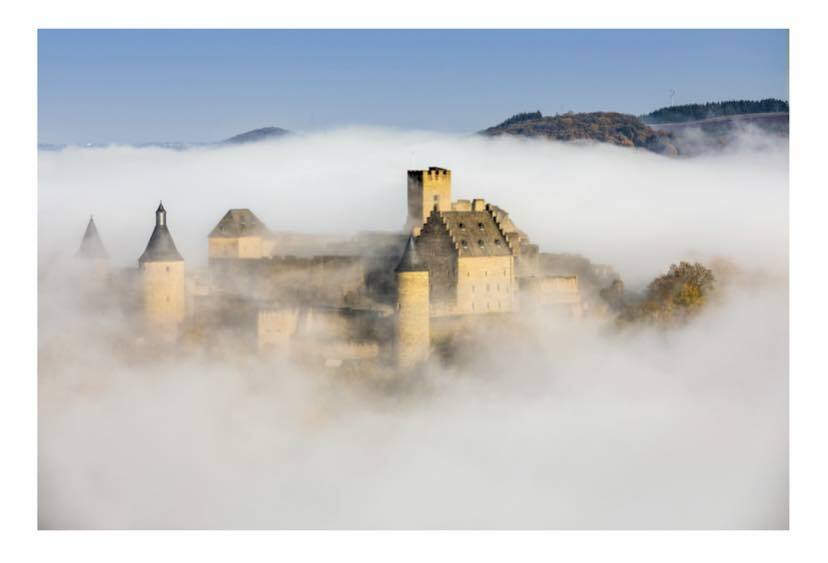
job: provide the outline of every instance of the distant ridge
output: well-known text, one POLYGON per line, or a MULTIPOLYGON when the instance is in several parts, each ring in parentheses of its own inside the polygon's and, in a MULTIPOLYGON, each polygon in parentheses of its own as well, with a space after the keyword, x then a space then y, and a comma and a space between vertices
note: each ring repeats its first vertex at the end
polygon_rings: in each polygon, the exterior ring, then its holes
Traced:
POLYGON ((74 145, 42 143, 38 143, 38 151, 60 151, 68 147, 89 148, 106 148, 116 146, 125 146, 137 148, 159 148, 182 151, 194 148, 205 148, 244 144, 270 140, 293 134, 293 132, 279 127, 268 126, 245 132, 221 141, 205 142, 147 142, 128 144, 104 143, 89 143, 74 145))
POLYGON ((252 130, 239 134, 220 142, 220 144, 243 144, 273 139, 292 134, 292 131, 277 127, 270 126, 252 130))
POLYGON ((664 107, 644 115, 640 116, 642 121, 648 124, 678 123, 693 121, 701 121, 720 117, 752 114, 779 113, 789 113, 789 103, 783 100, 772 98, 757 100, 736 100, 690 104, 664 107))

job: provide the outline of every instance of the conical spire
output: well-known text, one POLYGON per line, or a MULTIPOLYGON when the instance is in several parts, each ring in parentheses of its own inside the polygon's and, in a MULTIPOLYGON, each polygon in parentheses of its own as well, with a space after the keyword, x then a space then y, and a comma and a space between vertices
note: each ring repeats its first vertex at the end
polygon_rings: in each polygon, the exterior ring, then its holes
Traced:
POLYGON ((411 272, 428 271, 427 267, 420 257, 416 249, 413 235, 411 235, 408 240, 407 244, 401 259, 395 271, 396 272, 411 272))
POLYGON ((91 215, 77 255, 84 258, 97 259, 107 259, 108 255, 104 247, 93 219, 91 215))
POLYGON ((178 252, 167 226, 166 215, 166 211, 161 203, 156 211, 156 219, 155 226, 147 245, 146 249, 139 259, 139 263, 150 262, 160 262, 183 261, 183 257, 178 252))
POLYGON ((159 205, 156 211, 156 226, 162 225, 166 225, 166 211, 163 206, 163 202, 159 202, 159 205))

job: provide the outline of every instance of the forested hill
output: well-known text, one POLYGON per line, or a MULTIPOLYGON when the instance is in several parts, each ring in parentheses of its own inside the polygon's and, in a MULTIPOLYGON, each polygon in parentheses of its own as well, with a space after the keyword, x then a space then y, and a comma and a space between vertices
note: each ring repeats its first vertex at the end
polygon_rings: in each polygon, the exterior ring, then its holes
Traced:
POLYGON ((702 104, 690 104, 660 108, 648 114, 641 116, 641 120, 646 124, 676 123, 705 120, 710 118, 748 114, 777 113, 789 113, 789 102, 777 99, 770 98, 757 101, 745 100, 737 100, 718 102, 710 102, 702 104))
POLYGON ((612 112, 570 113, 553 116, 543 116, 539 111, 517 114, 497 125, 479 133, 488 136, 511 135, 525 137, 544 138, 563 141, 595 141, 623 146, 644 148, 658 153, 674 155, 679 152, 672 143, 670 134, 654 130, 646 125, 638 117, 612 112))

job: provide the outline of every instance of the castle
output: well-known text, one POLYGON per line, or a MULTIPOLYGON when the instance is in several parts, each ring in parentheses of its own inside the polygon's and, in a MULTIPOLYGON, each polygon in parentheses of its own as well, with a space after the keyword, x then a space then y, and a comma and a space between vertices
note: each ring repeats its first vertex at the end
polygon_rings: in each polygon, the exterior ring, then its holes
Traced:
MULTIPOLYGON (((154 228, 136 270, 125 275, 130 281, 121 285, 134 293, 143 334, 157 343, 196 342, 210 349, 230 348, 264 354, 290 354, 331 368, 385 366, 387 372, 399 373, 417 368, 427 361, 442 337, 475 322, 500 322, 525 310, 557 312, 576 319, 587 305, 577 273, 560 271, 560 256, 542 253, 512 221, 506 211, 482 199, 452 200, 451 170, 434 167, 407 173, 407 216, 400 232, 368 232, 345 238, 272 232, 250 209, 229 209, 208 235, 206 271, 188 272, 172 237, 163 203, 156 208, 154 228)), ((78 257, 95 264, 96 271, 105 271, 108 257, 94 222, 90 219, 78 257)), ((597 265, 588 276, 599 275, 597 265)))

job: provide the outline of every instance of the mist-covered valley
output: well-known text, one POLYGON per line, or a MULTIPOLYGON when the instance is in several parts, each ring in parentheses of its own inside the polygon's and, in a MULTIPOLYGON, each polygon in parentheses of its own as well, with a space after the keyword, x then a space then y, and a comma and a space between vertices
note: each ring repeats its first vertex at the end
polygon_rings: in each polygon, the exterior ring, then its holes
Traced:
POLYGON ((39 526, 49 528, 787 528, 788 520, 788 144, 750 132, 726 150, 682 160, 608 145, 578 145, 510 138, 459 137, 420 131, 348 128, 241 146, 174 151, 152 148, 67 149, 39 154, 39 526), (405 222, 405 171, 432 165, 452 168, 455 198, 481 197, 502 207, 543 251, 578 254, 614 268, 633 292, 681 260, 731 264, 733 269, 718 274, 716 295, 689 324, 668 329, 647 325, 618 329, 612 318, 560 319, 523 311, 518 331, 507 325, 477 334, 462 370, 433 358, 418 382, 387 389, 341 379, 281 357, 225 356, 191 347, 144 357, 125 352, 134 327, 114 307, 89 308, 80 277, 69 266, 91 213, 115 268, 133 268, 152 230, 154 209, 162 198, 169 215, 169 227, 189 269, 206 266, 206 235, 228 208, 249 207, 274 230, 343 235, 365 230, 400 230, 405 222))

